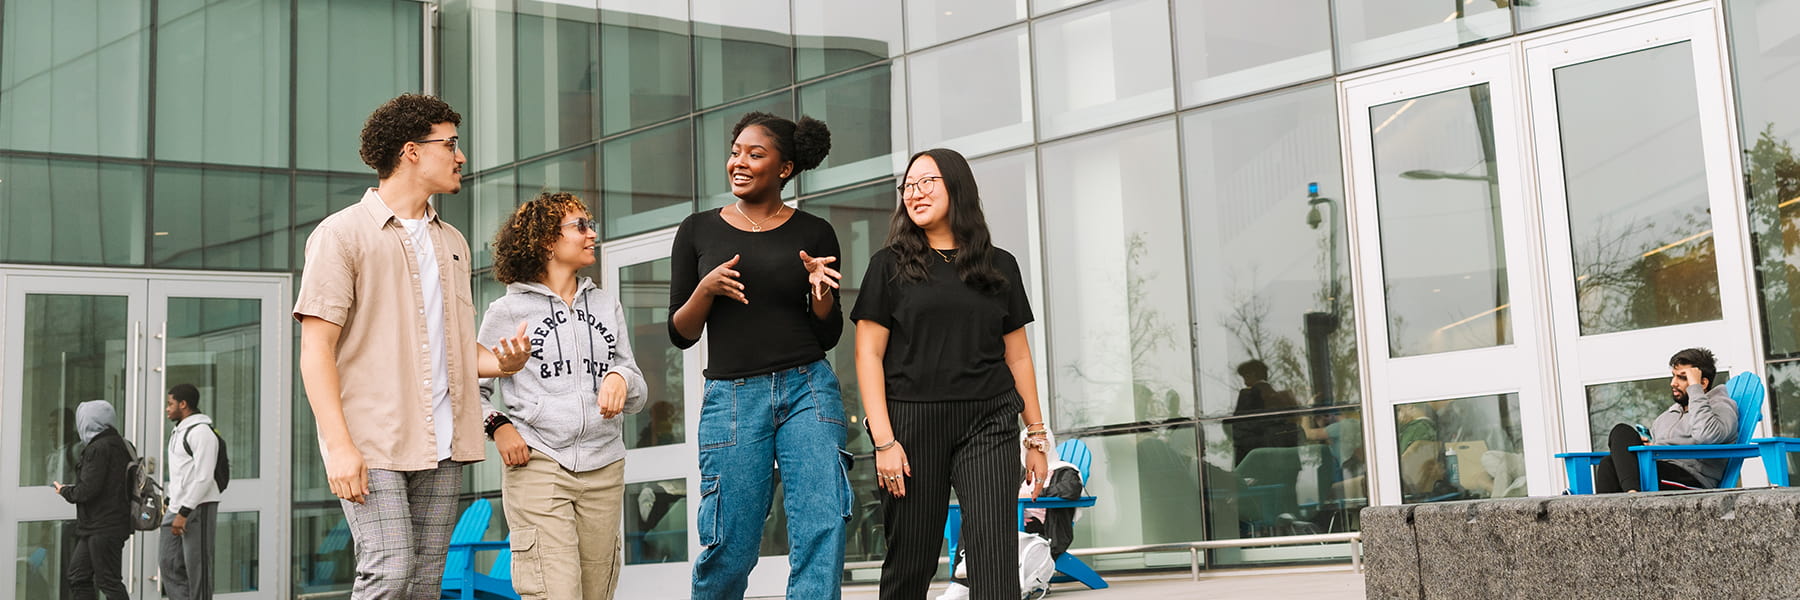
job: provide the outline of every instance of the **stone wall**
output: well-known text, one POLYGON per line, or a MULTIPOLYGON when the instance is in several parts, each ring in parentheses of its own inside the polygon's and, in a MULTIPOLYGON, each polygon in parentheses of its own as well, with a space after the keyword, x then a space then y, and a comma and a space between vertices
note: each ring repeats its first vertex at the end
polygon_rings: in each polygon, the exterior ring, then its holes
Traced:
POLYGON ((1368 600, 1581 599, 1755 599, 1800 598, 1800 488, 1520 498, 1364 508, 1361 516, 1368 600))

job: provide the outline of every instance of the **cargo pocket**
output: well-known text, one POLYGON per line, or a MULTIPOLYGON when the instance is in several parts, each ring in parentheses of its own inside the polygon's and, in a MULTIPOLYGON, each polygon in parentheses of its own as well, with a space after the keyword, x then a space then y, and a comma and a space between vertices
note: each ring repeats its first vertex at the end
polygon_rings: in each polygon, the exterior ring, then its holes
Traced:
POLYGON ((841 499, 841 517, 846 520, 851 519, 853 508, 855 503, 854 492, 851 486, 848 472, 854 464, 854 454, 840 448, 838 450, 840 457, 839 495, 841 499))
POLYGON ((513 586, 516 592, 523 596, 542 595, 547 592, 543 571, 540 548, 537 543, 537 528, 522 528, 511 531, 510 543, 513 567, 513 586))
POLYGON ((718 545, 719 541, 718 523, 720 506, 719 481, 719 476, 701 476, 701 497, 696 516, 696 525, 699 542, 702 546, 711 547, 718 545))

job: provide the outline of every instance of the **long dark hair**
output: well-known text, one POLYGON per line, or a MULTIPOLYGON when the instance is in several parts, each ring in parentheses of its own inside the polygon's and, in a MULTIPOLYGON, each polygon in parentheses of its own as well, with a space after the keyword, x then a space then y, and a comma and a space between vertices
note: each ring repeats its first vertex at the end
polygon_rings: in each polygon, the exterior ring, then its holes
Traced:
MULTIPOLYGON (((1011 282, 991 264, 994 248, 981 204, 977 182, 966 159, 958 151, 942 148, 934 148, 914 154, 908 162, 907 170, 921 157, 931 157, 938 167, 949 203, 947 218, 958 249, 955 262, 959 279, 981 293, 992 295, 1004 291, 1011 282)), ((928 261, 938 256, 930 247, 924 230, 911 220, 904 202, 899 202, 893 214, 886 245, 895 254, 901 280, 917 283, 929 280, 928 261)))

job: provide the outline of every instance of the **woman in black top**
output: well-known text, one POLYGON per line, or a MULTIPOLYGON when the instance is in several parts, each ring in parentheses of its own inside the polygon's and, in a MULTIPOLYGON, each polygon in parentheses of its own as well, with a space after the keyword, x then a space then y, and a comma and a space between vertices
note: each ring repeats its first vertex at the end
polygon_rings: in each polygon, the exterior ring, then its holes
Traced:
POLYGON ((1024 326, 1033 320, 1017 261, 1010 253, 992 246, 973 173, 962 155, 946 148, 914 154, 899 190, 902 202, 893 215, 886 247, 872 257, 855 307, 857 374, 871 439, 876 445, 876 465, 889 551, 882 567, 881 598, 922 599, 936 568, 950 489, 955 487, 963 515, 972 598, 1019 598, 1015 505, 1021 464, 1016 418, 1022 416, 1026 425, 1025 464, 1036 497, 1047 477, 1046 430, 1037 398, 1036 381, 1024 326))
POLYGON ((840 274, 831 267, 840 249, 829 222, 781 203, 781 189, 800 172, 819 165, 830 148, 829 133, 823 122, 803 117, 798 123, 766 113, 749 113, 735 125, 726 170, 736 202, 728 207, 691 214, 678 228, 672 251, 670 339, 680 348, 691 347, 705 331, 710 348, 699 428, 701 484, 696 527, 703 550, 693 566, 692 597, 712 599, 743 598, 749 573, 758 560, 763 524, 771 506, 773 468, 779 463, 790 544, 789 598, 839 599, 845 527, 852 503, 847 470, 845 413, 839 383, 825 357, 843 330, 837 290, 840 274))

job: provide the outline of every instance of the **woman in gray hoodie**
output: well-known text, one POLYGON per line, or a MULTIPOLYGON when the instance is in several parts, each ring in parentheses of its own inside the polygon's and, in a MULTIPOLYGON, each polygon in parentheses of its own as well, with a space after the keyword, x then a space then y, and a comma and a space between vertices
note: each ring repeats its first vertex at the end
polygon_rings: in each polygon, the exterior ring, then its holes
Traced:
POLYGON ((631 352, 621 302, 575 271, 595 263, 596 226, 582 201, 569 193, 545 193, 519 207, 496 235, 494 242, 495 277, 507 285, 507 294, 489 304, 477 339, 484 345, 495 345, 522 326, 530 339, 532 356, 520 371, 482 382, 486 427, 503 460, 504 511, 511 533, 514 589, 524 598, 612 599, 617 580, 622 516, 624 451, 620 413, 638 413, 645 404, 646 384, 631 352))

